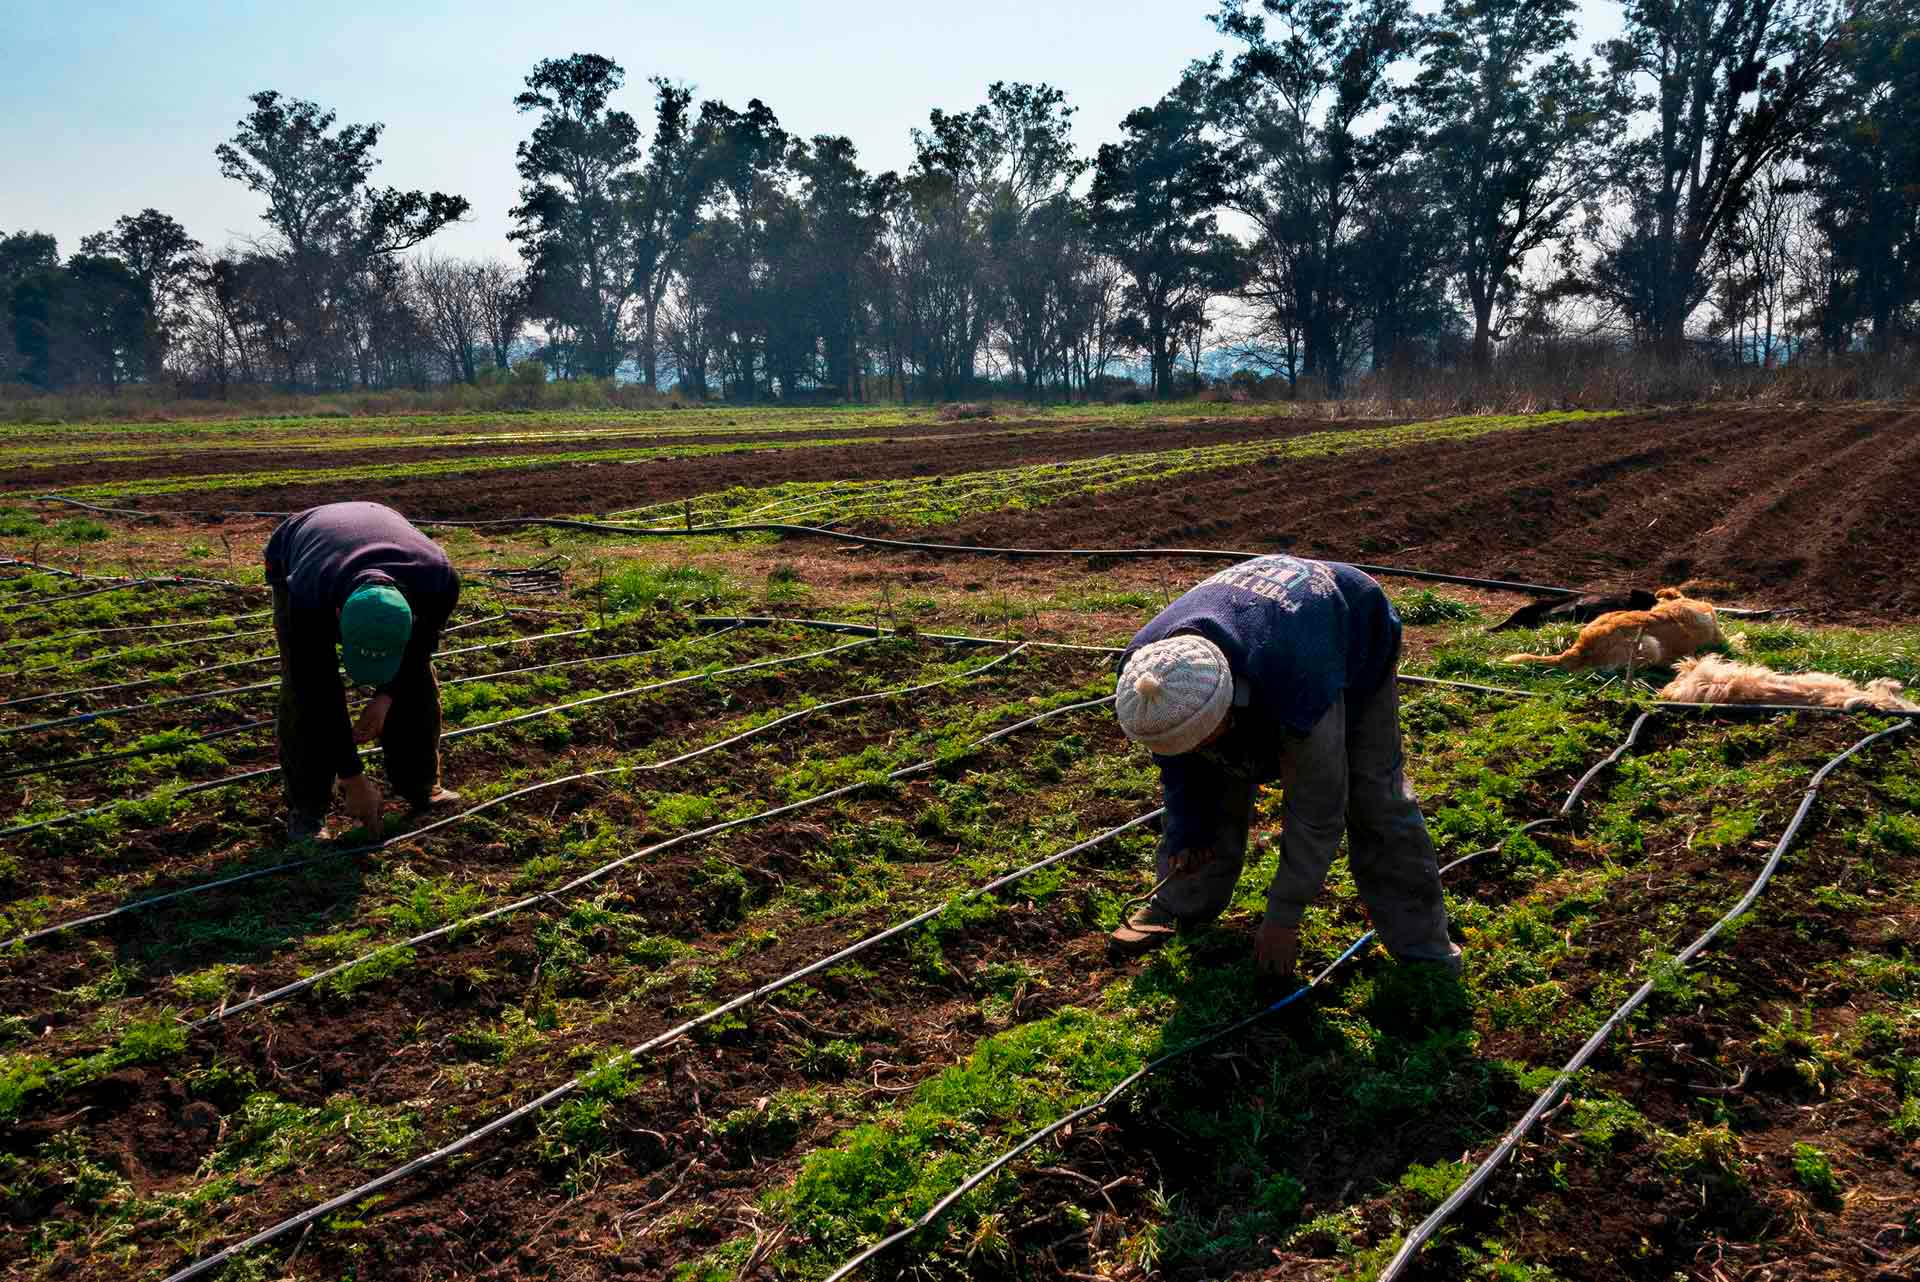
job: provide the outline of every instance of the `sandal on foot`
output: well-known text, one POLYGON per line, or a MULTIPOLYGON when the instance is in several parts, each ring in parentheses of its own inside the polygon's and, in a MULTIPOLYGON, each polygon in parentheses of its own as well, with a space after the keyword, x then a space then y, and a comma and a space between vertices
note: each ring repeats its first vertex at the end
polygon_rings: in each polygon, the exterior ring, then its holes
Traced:
POLYGON ((1134 913, 1124 924, 1112 932, 1109 938, 1109 951, 1121 956, 1138 956, 1154 950, 1172 938, 1178 930, 1178 920, 1170 914, 1150 904, 1134 913))

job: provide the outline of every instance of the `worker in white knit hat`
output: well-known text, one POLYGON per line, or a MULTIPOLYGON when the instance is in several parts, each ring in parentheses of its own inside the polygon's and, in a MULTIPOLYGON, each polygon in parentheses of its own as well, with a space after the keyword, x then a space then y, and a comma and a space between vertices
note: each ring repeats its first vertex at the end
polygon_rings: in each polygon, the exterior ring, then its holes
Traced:
POLYGON ((1281 854, 1255 941, 1256 962, 1263 973, 1289 977, 1297 964, 1299 918, 1321 888, 1345 831, 1354 880, 1381 940, 1398 959, 1459 968, 1459 950, 1450 942, 1433 846, 1404 772, 1395 675, 1402 624, 1378 583, 1352 566, 1270 555, 1236 565, 1193 588, 1137 633, 1123 658, 1116 693, 1116 712, 1125 733, 1156 756, 1167 810, 1157 860, 1158 889, 1147 904, 1112 934, 1112 946, 1123 954, 1145 953, 1183 928, 1209 923, 1226 909, 1241 875, 1258 787, 1278 779, 1283 787, 1281 854))

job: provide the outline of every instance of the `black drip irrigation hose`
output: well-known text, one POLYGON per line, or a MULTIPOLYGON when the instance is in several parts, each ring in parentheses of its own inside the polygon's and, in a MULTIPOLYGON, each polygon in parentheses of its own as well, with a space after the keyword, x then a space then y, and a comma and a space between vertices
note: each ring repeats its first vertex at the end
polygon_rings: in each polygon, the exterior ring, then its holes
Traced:
MULTIPOLYGON (((96 753, 11 769, 0 773, 1 780, 80 769, 115 761, 174 752, 237 734, 273 726, 275 718, 264 718, 211 731, 197 737, 113 753, 96 753)), ((590 656, 438 680, 441 688, 474 682, 500 680, 528 674, 583 665, 612 663, 658 654, 666 647, 655 647, 648 649, 590 656)), ((276 679, 214 693, 233 694, 275 688, 281 683, 276 679)), ((212 696, 187 696, 133 707, 146 709, 212 696)), ((730 628, 688 643, 694 645, 726 635, 730 628)), ((364 706, 368 699, 349 703, 349 710, 364 706)))
MULTIPOLYGON (((655 529, 613 523, 549 517, 526 517, 483 520, 421 520, 419 525, 463 528, 518 527, 554 528, 646 538, 676 538, 765 533, 824 538, 845 543, 902 551, 1029 558, 1059 557, 1110 560, 1151 559, 1204 559, 1246 561, 1273 553, 1204 548, 1059 548, 1003 547, 909 541, 857 534, 815 526, 770 522, 702 526, 694 529, 655 529)), ((1391 566, 1351 563, 1370 574, 1507 591, 1536 596, 1573 597, 1581 594, 1579 589, 1448 574, 1391 566)))
MULTIPOLYGON (((279 678, 266 681, 170 697, 164 699, 69 715, 53 719, 13 726, 0 725, 0 737, 90 722, 125 715, 136 715, 167 707, 271 689, 278 686, 279 678)), ((576 630, 536 634, 438 652, 436 659, 506 647, 538 640, 583 635, 595 629, 576 630)), ((507 672, 480 674, 441 681, 443 685, 535 669, 514 669, 507 672)), ((223 664, 175 675, 193 675, 234 666, 223 664)), ((241 667, 253 661, 242 661, 241 667)))
MULTIPOLYGON (((1494 1173, 1565 1090, 1573 1078, 1652 993, 1661 975, 1656 973, 1619 1006, 1562 1068, 1555 1078, 1473 1172, 1427 1218, 1409 1233, 1396 1254, 1377 1276, 1376 1282, 1391 1282, 1400 1277, 1415 1255, 1461 1207, 1478 1194, 1494 1173)), ((1808 816, 1825 781, 1841 764, 1877 741, 1910 730, 1915 723, 1910 719, 1866 736, 1829 760, 1812 778, 1790 822, 1742 899, 1671 960, 1672 970, 1684 967, 1705 950, 1726 927, 1750 909, 1766 888, 1808 816)))
MULTIPOLYGON (((632 1062, 661 1048, 699 1028, 933 920, 953 904, 985 896, 1141 826, 1164 813, 1160 807, 972 889, 710 1009, 624 1051, 616 1062, 632 1062)), ((586 1079, 583 1074, 560 1085, 452 1141, 171 1274, 164 1282, 187 1282, 252 1249, 309 1224, 461 1152, 578 1091, 586 1079)), ((996 731, 968 746, 975 749, 1055 716, 1111 702, 1105 699, 1053 709, 996 731)), ((755 817, 763 819, 872 785, 865 780, 755 817)), ((889 779, 933 769, 938 763, 937 758, 889 775, 889 779)))
MULTIPOLYGON (((1144 559, 1205 559, 1247 561, 1274 553, 1208 548, 1059 548, 1003 547, 911 541, 864 535, 818 526, 773 522, 704 525, 689 529, 649 528, 604 521, 542 516, 472 520, 422 518, 416 525, 456 528, 548 528, 648 538, 675 538, 764 533, 823 538, 855 545, 928 553, 1033 558, 1060 557, 1111 560, 1144 559)), ((1449 574, 1413 568, 1350 562, 1356 568, 1373 575, 1474 587, 1536 596, 1571 598, 1584 594, 1579 588, 1449 574)), ((174 514, 284 516, 288 513, 243 512, 236 510, 176 510, 174 514)), ((1718 607, 1720 613, 1733 617, 1770 617, 1773 610, 1718 607)), ((117 509, 90 508, 103 513, 141 517, 158 515, 117 509)), ((90 506, 58 495, 41 495, 39 501, 63 502, 85 507, 90 506)))
MULTIPOLYGON (((104 685, 23 696, 0 702, 0 710, 55 699, 69 698, 151 686, 215 672, 260 666, 279 661, 278 649, 270 653, 217 664, 104 685)), ((583 635, 595 629, 582 628, 553 632, 539 633, 449 650, 437 651, 435 657, 442 658, 518 644, 583 635)), ((83 714, 24 726, 0 726, 0 735, 96 719, 131 709, 117 709, 83 714)), ((445 634, 486 623, 496 622, 506 616, 502 615, 455 625, 445 630, 445 634)), ((216 698, 231 691, 215 691, 197 697, 216 698)), ((133 707, 161 706, 150 704, 133 707)))
POLYGON ((968 671, 941 680, 848 697, 806 707, 704 747, 655 762, 580 772, 528 785, 376 843, 327 851, 308 857, 184 887, 31 931, 0 944, 0 951, 184 898, 214 891, 266 877, 282 875, 329 860, 355 858, 387 850, 527 795, 582 780, 638 772, 663 770, 738 744, 749 738, 819 713, 862 702, 896 697, 973 677, 1013 657, 1017 650, 968 671))
MULTIPOLYGON (((25 647, 46 647, 62 642, 76 640, 83 637, 129 632, 171 630, 211 626, 222 623, 238 622, 269 617, 272 611, 256 611, 243 614, 178 622, 107 627, 83 629, 61 634, 21 637, 0 643, 0 649, 11 649, 25 647)), ((216 634, 211 639, 230 634, 216 634)))
POLYGON ((236 591, 250 591, 258 589, 262 585, 249 585, 229 581, 169 576, 127 580, 85 588, 69 592, 36 594, 28 597, 16 597, 0 600, 0 611, 7 611, 26 606, 62 603, 118 591, 163 587, 213 586, 236 591))
MULTIPOLYGON (((1033 640, 1021 640, 881 627, 836 621, 780 616, 730 616, 702 615, 691 618, 697 625, 761 625, 788 624, 854 634, 916 636, 937 641, 987 645, 1021 645, 1116 655, 1126 652, 1124 647, 1102 646, 1033 640)), ((1657 709, 1711 713, 1796 714, 1851 717, 1888 715, 1876 709, 1845 709, 1805 705, 1687 702, 1656 700, 1647 705, 1657 709)), ((1463 690, 1521 698, 1551 698, 1554 692, 1497 686, 1396 672, 1396 679, 1402 683, 1463 690)))
MULTIPOLYGON (((675 678, 595 695, 441 733, 438 740, 442 743, 578 708, 710 678, 836 654, 872 643, 875 637, 815 651, 757 661, 753 663, 688 674, 675 678)), ((168 801, 277 774, 283 769, 277 764, 195 784, 165 794, 150 794, 137 800, 151 800, 160 795, 168 801)), ((63 824, 108 812, 124 802, 113 802, 0 829, 0 837, 8 837, 63 824)), ((376 747, 363 750, 362 757, 377 755, 383 749, 376 747)))
MULTIPOLYGON (((631 863, 699 839, 845 795, 870 785, 860 782, 740 819, 725 821, 658 842, 589 871, 561 885, 427 931, 254 996, 188 1024, 196 1030, 315 987, 329 979, 394 948, 414 948, 535 907, 558 903, 558 897, 590 884, 631 863)), ((704 754, 712 748, 678 756, 661 763, 588 772, 529 786, 509 795, 517 796, 578 779, 664 768, 704 754)), ((1019 654, 1014 650, 959 676, 887 692, 882 695, 919 691, 978 674, 1019 654)), ((758 731, 750 731, 721 742, 717 747, 739 742, 758 731)), ((830 707, 884 696, 868 695, 837 701, 830 707)), ((791 714, 780 721, 788 722, 803 714, 791 714)))
MULTIPOLYGON (((960 1199, 1040 1143, 1086 1117, 1105 1109, 1158 1069, 1244 1030, 1301 1000, 1374 940, 1376 932, 1369 929, 1299 988, 1267 1006, 1192 1039, 1152 1059, 1090 1103, 1068 1113, 1032 1133, 965 1178, 913 1222, 870 1245, 838 1267, 824 1282, 841 1282, 871 1260, 932 1225, 960 1199)), ((1570 816, 1587 786, 1634 745, 1650 714, 1642 714, 1632 725, 1625 739, 1607 756, 1590 768, 1576 783, 1554 816, 1521 826, 1493 846, 1461 856, 1438 869, 1440 877, 1467 863, 1499 852, 1522 834, 1570 816)))
POLYGON ((0 673, 5 676, 21 677, 40 672, 68 668, 80 670, 122 660, 131 652, 139 652, 142 656, 178 649, 273 634, 274 628, 268 627, 234 632, 224 632, 148 645, 140 643, 75 659, 59 659, 45 663, 22 666, 0 673))

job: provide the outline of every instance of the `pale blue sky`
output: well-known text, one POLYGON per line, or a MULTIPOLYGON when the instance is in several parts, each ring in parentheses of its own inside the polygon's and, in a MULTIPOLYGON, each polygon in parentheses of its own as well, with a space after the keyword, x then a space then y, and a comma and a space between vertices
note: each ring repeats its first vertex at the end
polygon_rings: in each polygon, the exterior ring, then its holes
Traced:
MULTIPOLYGON (((337 109, 342 120, 385 122, 377 182, 460 193, 474 204, 470 220, 432 242, 447 253, 509 255, 507 211, 517 196, 512 151, 530 124, 510 103, 537 59, 588 50, 614 57, 628 72, 621 105, 648 123, 651 75, 664 74, 739 107, 760 96, 791 132, 847 134, 870 169, 904 168, 912 157, 908 128, 924 123, 930 107, 967 110, 993 79, 1049 81, 1078 106, 1077 139, 1087 152, 1116 135, 1120 117, 1169 89, 1186 62, 1219 46, 1207 18, 1213 0, 1113 0, 1098 6, 1035 0, 984 0, 933 6, 858 0, 620 4, 483 0, 338 0, 327 4, 209 0, 172 5, 14 0, 4 24, 10 46, 0 82, 0 234, 23 228, 53 232, 65 253, 118 216, 150 205, 176 216, 210 248, 260 231, 257 198, 220 177, 211 151, 247 109, 246 94, 269 87, 337 109)), ((1618 27, 1612 0, 1584 0, 1588 40, 1618 27)))

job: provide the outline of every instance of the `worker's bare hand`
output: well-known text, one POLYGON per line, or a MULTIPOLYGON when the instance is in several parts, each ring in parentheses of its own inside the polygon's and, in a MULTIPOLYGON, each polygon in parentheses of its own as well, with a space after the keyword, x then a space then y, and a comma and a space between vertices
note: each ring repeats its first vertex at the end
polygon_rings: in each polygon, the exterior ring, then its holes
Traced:
POLYGON ((364 774, 342 781, 344 806, 348 814, 359 823, 374 841, 380 838, 383 826, 383 797, 377 784, 364 774))
POLYGON ((382 693, 374 696, 362 712, 353 730, 353 738, 356 743, 365 743, 377 738, 383 733, 385 722, 392 706, 392 695, 382 693))
POLYGON ((1173 877, 1188 877, 1199 873, 1212 862, 1215 856, 1212 850, 1204 848, 1189 848, 1174 853, 1169 860, 1169 875, 1173 877))
POLYGON ((1283 979, 1294 977, 1299 939, 1297 928, 1283 926, 1271 920, 1263 920, 1256 932, 1254 943, 1256 967, 1260 974, 1283 979))

